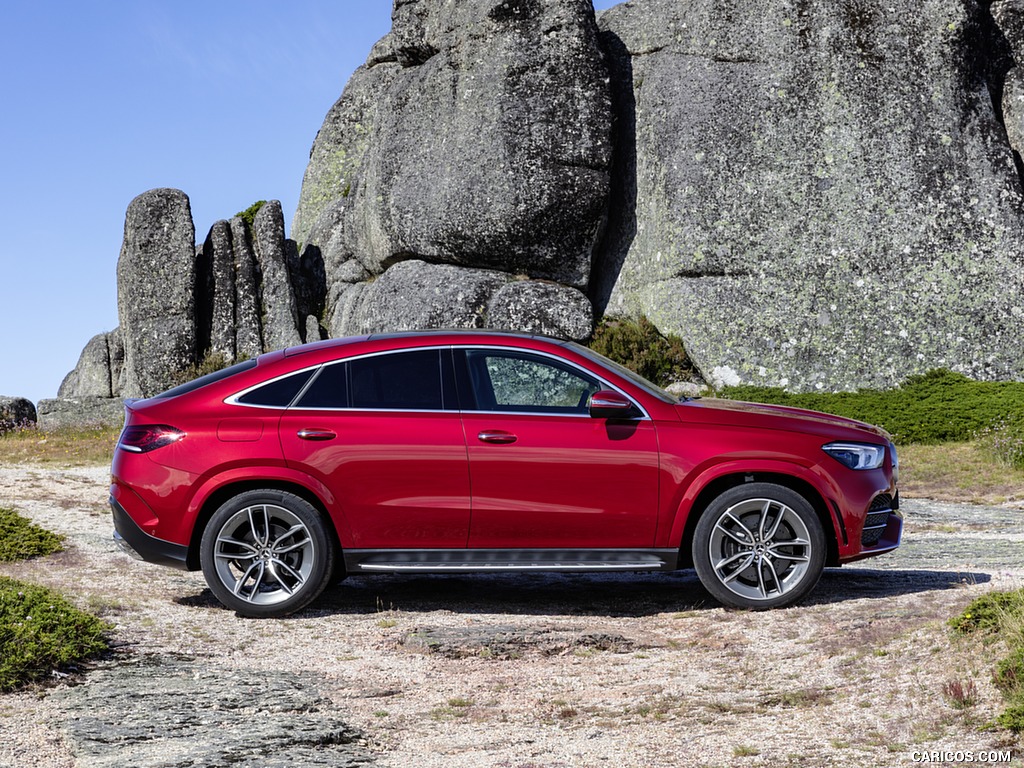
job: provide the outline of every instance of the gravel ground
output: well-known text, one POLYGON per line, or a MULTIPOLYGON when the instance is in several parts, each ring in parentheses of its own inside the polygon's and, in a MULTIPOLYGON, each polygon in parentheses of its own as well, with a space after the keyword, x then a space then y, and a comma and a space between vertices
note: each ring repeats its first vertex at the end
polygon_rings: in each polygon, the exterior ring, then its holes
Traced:
POLYGON ((366 765, 427 768, 564 768, 580 766, 888 766, 910 763, 913 751, 1014 750, 1014 765, 1022 765, 1022 739, 984 727, 1001 706, 989 674, 999 651, 952 640, 943 622, 982 592, 1024 586, 1024 511, 907 500, 905 546, 890 556, 827 572, 810 600, 795 608, 765 613, 727 612, 708 599, 693 574, 388 576, 350 578, 298 617, 281 620, 245 620, 219 607, 199 576, 131 561, 112 546, 105 468, 65 469, 0 466, 0 501, 67 539, 67 550, 50 558, 0 566, 1 573, 59 589, 115 625, 116 655, 83 675, 48 687, 0 697, 0 767, 366 765), (981 693, 978 705, 957 711, 942 694, 945 682, 972 679, 981 693))

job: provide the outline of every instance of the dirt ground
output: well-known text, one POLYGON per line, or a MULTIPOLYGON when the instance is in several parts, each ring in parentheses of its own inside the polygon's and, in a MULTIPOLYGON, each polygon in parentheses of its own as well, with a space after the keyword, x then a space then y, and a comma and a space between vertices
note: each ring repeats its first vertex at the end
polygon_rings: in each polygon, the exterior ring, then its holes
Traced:
MULTIPOLYGON (((1013 750, 1013 765, 1023 765, 1021 738, 985 727, 1001 707, 989 675, 1000 650, 951 639, 945 621, 986 590, 1024 587, 1024 511, 908 500, 905 546, 892 555, 826 573, 809 601, 790 609, 761 613, 726 611, 708 598, 692 573, 592 575, 383 576, 348 578, 307 611, 285 620, 241 620, 214 602, 201 577, 136 562, 116 551, 112 542, 105 468, 58 469, 0 464, 0 505, 11 507, 67 539, 67 551, 44 559, 0 566, 0 573, 57 588, 114 625, 115 657, 59 684, 0 697, 0 766, 228 765, 178 749, 217 741, 222 722, 175 732, 161 730, 163 711, 133 713, 150 721, 146 740, 82 735, 83 693, 144 659, 178 682, 193 679, 199 697, 210 679, 240 674, 293 677, 325 710, 356 730, 365 759, 383 766, 541 768, 588 766, 887 766, 911 764, 915 752, 1013 750), (971 680, 979 688, 979 703, 957 710, 943 692, 948 682, 971 680), (154 755, 193 755, 156 761, 154 755)), ((127 710, 97 705, 93 698, 89 716, 108 719, 112 734, 127 710)), ((332 751, 329 738, 317 748, 325 766, 357 764, 332 751)), ((273 708, 260 708, 260 718, 274 720, 273 708)))

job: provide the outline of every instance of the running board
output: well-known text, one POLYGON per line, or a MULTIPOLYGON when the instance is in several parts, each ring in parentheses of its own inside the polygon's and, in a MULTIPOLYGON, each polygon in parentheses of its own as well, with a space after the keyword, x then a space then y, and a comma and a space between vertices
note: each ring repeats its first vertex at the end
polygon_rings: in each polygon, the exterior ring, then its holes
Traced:
POLYGON ((392 572, 438 573, 553 571, 570 572, 644 571, 671 571, 677 569, 678 549, 594 549, 590 550, 568 549, 457 549, 449 550, 427 549, 379 550, 362 549, 343 552, 347 573, 392 572))

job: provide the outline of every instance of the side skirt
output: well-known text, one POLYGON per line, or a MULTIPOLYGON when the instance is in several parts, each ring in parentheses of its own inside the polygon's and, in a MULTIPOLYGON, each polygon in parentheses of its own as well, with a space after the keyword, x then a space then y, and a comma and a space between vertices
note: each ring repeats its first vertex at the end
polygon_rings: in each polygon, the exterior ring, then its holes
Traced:
POLYGON ((678 549, 507 549, 398 549, 394 550, 358 549, 343 552, 347 573, 394 572, 440 573, 540 571, 602 572, 615 571, 671 571, 677 569, 678 549))

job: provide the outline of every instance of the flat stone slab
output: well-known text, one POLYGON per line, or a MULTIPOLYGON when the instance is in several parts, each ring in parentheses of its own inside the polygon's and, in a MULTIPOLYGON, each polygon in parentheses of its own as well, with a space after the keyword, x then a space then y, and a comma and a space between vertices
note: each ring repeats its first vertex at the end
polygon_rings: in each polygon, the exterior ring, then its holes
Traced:
POLYGON ((60 725, 78 763, 93 768, 122 768, 127 765, 160 768, 291 768, 295 766, 365 766, 373 763, 363 744, 361 734, 338 717, 332 702, 319 694, 318 680, 312 675, 217 668, 196 661, 159 657, 91 671, 86 684, 54 692, 53 696, 61 700, 69 717, 60 725))

